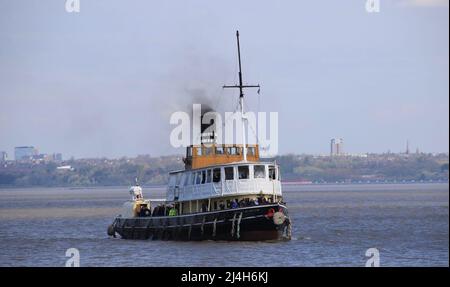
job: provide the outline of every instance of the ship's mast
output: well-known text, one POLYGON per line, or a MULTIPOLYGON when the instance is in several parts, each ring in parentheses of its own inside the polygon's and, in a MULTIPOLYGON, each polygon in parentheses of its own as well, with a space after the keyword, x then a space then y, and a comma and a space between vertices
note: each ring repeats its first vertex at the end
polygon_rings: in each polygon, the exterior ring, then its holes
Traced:
POLYGON ((241 60, 240 53, 239 32, 240 31, 236 31, 237 45, 238 52, 239 74, 239 85, 232 85, 230 86, 224 85, 223 88, 239 88, 240 93, 239 100, 240 109, 242 122, 242 128, 243 150, 243 157, 244 161, 247 161, 247 153, 246 140, 245 121, 243 100, 244 96, 243 89, 246 88, 260 88, 260 85, 243 85, 242 74, 241 60))

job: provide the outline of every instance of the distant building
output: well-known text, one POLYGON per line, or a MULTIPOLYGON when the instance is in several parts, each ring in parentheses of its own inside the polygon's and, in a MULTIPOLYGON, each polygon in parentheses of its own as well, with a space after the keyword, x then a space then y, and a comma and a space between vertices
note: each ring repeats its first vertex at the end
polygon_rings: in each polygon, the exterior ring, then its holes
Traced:
POLYGON ((62 161, 62 154, 60 153, 56 153, 54 154, 53 155, 53 160, 56 161, 62 161))
POLYGON ((337 156, 344 155, 343 148, 343 139, 341 138, 333 138, 332 140, 331 138, 330 149, 330 156, 337 156))
POLYGON ((31 160, 34 156, 38 155, 38 150, 32 146, 22 146, 18 147, 15 147, 15 160, 18 161, 27 160, 31 160))
POLYGON ((0 162, 6 162, 8 160, 8 156, 6 152, 2 151, 0 151, 0 162))
POLYGON ((49 162, 54 160, 54 156, 53 155, 45 154, 38 154, 33 156, 32 155, 32 160, 36 162, 49 162))

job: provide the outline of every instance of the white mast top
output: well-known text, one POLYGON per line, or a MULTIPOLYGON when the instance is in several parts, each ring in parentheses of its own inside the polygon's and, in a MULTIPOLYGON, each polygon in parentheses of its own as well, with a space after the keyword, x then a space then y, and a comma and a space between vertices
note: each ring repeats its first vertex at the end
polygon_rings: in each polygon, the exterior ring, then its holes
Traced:
POLYGON ((239 100, 240 108, 242 123, 242 130, 243 136, 242 134, 243 142, 243 157, 244 161, 247 161, 247 152, 246 139, 245 124, 245 120, 243 103, 243 99, 244 95, 243 90, 245 88, 260 88, 260 85, 243 85, 242 76, 241 60, 240 53, 239 32, 240 31, 236 31, 237 43, 238 52, 239 72, 239 85, 228 86, 224 85, 223 88, 239 88, 240 92, 240 96, 239 100))

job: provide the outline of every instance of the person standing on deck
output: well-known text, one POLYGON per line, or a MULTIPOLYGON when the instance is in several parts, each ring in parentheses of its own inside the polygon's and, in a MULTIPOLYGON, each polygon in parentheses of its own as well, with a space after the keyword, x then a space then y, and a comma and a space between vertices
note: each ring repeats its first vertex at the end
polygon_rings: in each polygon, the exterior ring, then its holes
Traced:
POLYGON ((175 207, 172 207, 169 212, 169 216, 176 216, 177 214, 177 209, 176 211, 175 207))

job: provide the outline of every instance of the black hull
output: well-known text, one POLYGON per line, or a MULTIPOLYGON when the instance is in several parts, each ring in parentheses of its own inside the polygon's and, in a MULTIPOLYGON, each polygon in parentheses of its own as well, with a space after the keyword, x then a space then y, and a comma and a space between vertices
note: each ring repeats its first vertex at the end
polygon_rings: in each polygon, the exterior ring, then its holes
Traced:
POLYGON ((111 227, 113 231, 125 239, 177 240, 185 241, 194 240, 260 241, 273 240, 290 240, 291 223, 287 214, 287 207, 277 204, 266 205, 240 208, 211 212, 206 212, 187 215, 175 216, 151 217, 125 218, 117 217, 111 227), (275 224, 273 218, 273 211, 277 212, 282 211, 286 219, 280 224, 275 224))

